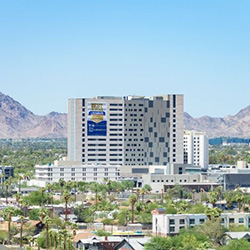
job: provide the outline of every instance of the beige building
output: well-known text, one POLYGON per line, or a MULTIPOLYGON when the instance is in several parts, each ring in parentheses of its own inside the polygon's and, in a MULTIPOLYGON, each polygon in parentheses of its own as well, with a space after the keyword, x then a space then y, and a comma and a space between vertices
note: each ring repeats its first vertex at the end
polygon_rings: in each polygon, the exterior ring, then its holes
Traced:
POLYGON ((164 95, 166 96, 144 97, 129 96, 123 97, 112 97, 102 96, 91 98, 87 98, 69 99, 68 122, 68 160, 82 162, 82 164, 123 165, 166 165, 169 163, 183 163, 183 95, 164 95))

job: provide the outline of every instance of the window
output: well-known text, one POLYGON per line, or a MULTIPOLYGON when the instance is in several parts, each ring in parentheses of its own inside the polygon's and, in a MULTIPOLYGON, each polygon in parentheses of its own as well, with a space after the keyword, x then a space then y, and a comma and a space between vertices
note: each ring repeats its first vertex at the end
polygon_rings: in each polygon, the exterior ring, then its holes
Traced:
POLYGON ((234 223, 234 218, 229 218, 229 223, 234 223))
POLYGON ((239 218, 238 222, 239 220, 239 223, 244 223, 244 218, 239 218))
POLYGON ((169 222, 170 225, 175 225, 175 220, 174 219, 170 219, 169 222))
POLYGON ((164 137, 159 137, 159 142, 164 142, 164 137))
POLYGON ((183 174, 183 168, 181 167, 179 167, 179 171, 178 172, 179 174, 183 174))
POLYGON ((171 227, 170 225, 169 230, 171 232, 175 232, 175 227, 171 227))
POLYGON ((195 224, 195 219, 190 219, 189 221, 190 225, 193 224, 195 224))
POLYGON ((184 219, 180 219, 179 224, 182 224, 180 225, 185 224, 185 220, 184 219))
POLYGON ((205 219, 201 219, 199 220, 200 224, 203 224, 205 221, 205 219))

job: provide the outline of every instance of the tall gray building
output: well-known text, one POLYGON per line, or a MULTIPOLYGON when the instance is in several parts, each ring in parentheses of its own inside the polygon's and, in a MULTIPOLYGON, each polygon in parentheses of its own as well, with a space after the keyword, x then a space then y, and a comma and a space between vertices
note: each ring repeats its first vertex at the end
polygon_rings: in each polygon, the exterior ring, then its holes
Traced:
POLYGON ((102 96, 90 98, 69 99, 68 122, 68 160, 73 161, 78 161, 84 164, 129 165, 166 165, 169 163, 183 163, 183 95, 163 95, 165 96, 145 97, 130 96, 122 97, 116 97, 102 96))

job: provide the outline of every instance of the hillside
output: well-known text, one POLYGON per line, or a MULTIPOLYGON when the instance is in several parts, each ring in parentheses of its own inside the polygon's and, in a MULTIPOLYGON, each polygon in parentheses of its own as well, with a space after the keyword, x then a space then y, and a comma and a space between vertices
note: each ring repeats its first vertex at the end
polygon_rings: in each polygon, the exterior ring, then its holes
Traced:
POLYGON ((211 137, 221 137, 219 136, 233 137, 250 138, 250 106, 249 106, 239 111, 236 115, 232 116, 227 116, 223 118, 217 118, 205 116, 198 118, 194 118, 187 113, 184 114, 184 127, 187 129, 192 129, 200 131, 204 131, 211 137))
POLYGON ((0 92, 0 138, 33 138, 38 137, 57 138, 66 137, 67 125, 67 114, 63 114, 52 112, 45 116, 40 116, 36 115, 27 109, 18 102, 13 99, 7 95, 0 92))

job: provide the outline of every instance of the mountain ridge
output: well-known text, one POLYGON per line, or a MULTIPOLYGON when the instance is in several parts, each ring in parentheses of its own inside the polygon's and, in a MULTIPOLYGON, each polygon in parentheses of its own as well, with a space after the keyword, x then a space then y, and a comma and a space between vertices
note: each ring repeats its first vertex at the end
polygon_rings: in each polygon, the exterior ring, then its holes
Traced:
POLYGON ((4 94, 0 91, 0 138, 4 139, 11 138, 34 138, 39 137, 54 138, 58 137, 59 138, 66 137, 67 129, 67 114, 63 114, 53 111, 46 115, 42 116, 36 115, 21 104, 9 96, 4 94))
MULTIPOLYGON (((67 113, 60 113, 53 111, 45 115, 36 115, 11 97, 0 92, 0 139, 6 139, 11 138, 15 139, 44 137, 45 138, 63 138, 67 137, 67 113)), ((184 112, 184 129, 194 130, 206 132, 209 137, 219 137, 223 136, 228 137, 233 137, 250 138, 250 104, 234 115, 228 115, 222 118, 220 117, 203 116, 196 119, 186 112, 184 112)))
POLYGON ((250 137, 250 105, 238 111, 235 115, 228 115, 222 118, 218 117, 204 116, 198 118, 194 118, 188 113, 184 112, 184 129, 196 130, 206 132, 209 137, 219 137, 223 136, 228 137, 238 137, 245 138, 250 137))

